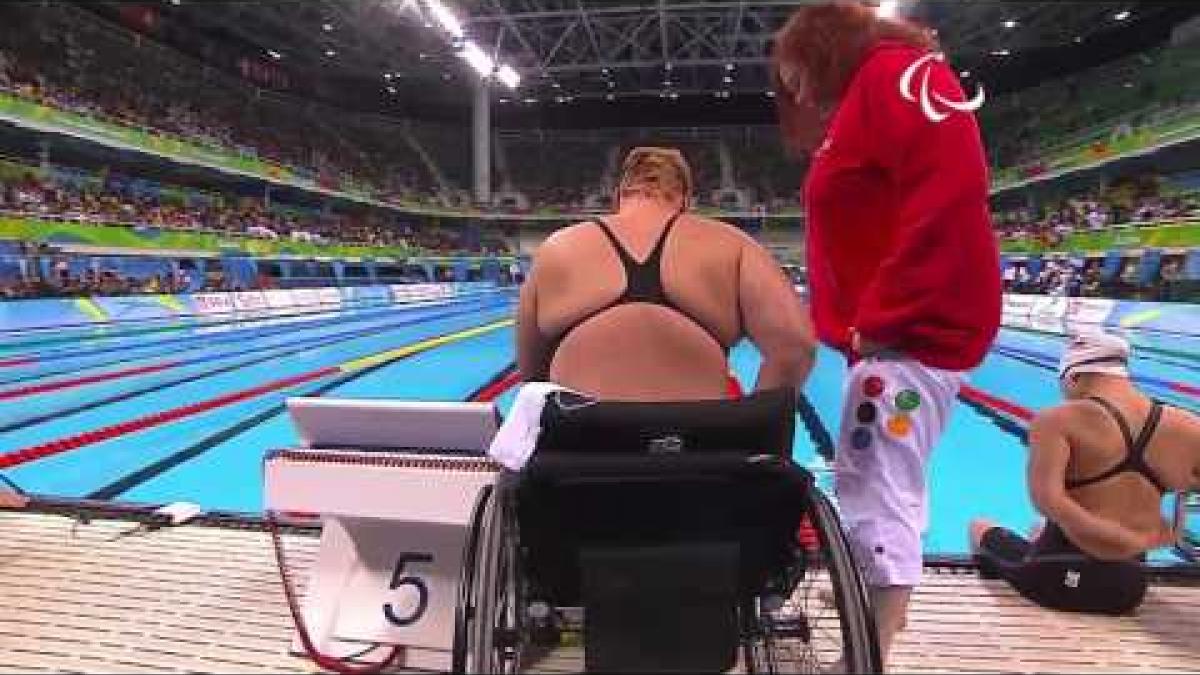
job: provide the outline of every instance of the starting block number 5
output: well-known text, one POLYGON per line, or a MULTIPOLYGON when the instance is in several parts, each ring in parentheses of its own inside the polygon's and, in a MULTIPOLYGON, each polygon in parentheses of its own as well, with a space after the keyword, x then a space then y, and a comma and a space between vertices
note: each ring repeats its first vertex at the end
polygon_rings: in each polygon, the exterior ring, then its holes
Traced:
POLYGON ((397 627, 408 627, 420 621, 428 609, 430 596, 428 585, 422 577, 408 572, 411 565, 430 564, 434 562, 434 558, 431 554, 417 553, 403 553, 397 560, 389 585, 389 590, 402 591, 406 597, 416 594, 415 605, 408 597, 405 602, 397 603, 387 602, 382 607, 383 613, 388 622, 397 627))

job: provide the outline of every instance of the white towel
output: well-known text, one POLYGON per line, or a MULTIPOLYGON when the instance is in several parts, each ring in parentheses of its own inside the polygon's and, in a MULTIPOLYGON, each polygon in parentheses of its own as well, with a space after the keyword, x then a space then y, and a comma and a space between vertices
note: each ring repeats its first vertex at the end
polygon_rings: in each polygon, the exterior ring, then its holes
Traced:
POLYGON ((514 403, 502 425, 496 434, 488 450, 489 456, 510 471, 520 471, 527 463, 535 450, 541 430, 541 417, 547 398, 552 393, 569 390, 553 383, 545 382, 531 382, 523 385, 516 396, 514 403))

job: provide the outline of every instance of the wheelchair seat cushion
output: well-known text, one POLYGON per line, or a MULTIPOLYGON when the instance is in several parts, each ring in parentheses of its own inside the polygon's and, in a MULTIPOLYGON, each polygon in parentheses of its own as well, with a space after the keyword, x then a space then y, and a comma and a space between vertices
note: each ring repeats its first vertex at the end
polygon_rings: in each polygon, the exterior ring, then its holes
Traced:
POLYGON ((661 455, 711 451, 768 454, 790 458, 795 422, 796 394, 792 387, 759 393, 738 400, 720 400, 646 403, 632 402, 600 402, 565 390, 550 394, 543 409, 537 452, 610 453, 645 453, 661 455))

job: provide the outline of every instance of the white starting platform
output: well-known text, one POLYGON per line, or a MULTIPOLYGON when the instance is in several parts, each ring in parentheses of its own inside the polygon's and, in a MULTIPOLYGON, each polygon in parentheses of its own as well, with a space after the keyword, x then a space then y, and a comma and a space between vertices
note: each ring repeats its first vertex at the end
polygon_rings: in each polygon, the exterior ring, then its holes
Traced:
POLYGON ((456 627, 456 608, 462 593, 464 565, 470 547, 485 546, 492 538, 479 538, 482 508, 500 470, 484 453, 497 429, 498 416, 493 404, 419 403, 294 398, 287 403, 305 447, 273 451, 264 463, 264 500, 267 511, 278 516, 319 515, 323 526, 317 554, 310 571, 294 651, 306 652, 321 664, 324 658, 368 664, 388 662, 396 667, 443 671, 451 670, 456 627))

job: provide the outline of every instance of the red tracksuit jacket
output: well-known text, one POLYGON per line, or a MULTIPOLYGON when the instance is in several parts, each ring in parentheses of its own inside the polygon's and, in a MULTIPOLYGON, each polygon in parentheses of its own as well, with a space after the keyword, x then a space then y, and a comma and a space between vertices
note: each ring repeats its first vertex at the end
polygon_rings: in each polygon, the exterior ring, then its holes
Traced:
POLYGON ((857 71, 831 121, 823 146, 813 156, 805 187, 808 274, 813 315, 820 339, 852 359, 851 328, 866 338, 901 351, 928 366, 952 370, 970 370, 981 362, 999 329, 1001 310, 1001 283, 998 248, 989 217, 987 165, 976 121, 964 104, 966 99, 954 73, 936 56, 902 44, 885 42, 873 48, 857 71))

